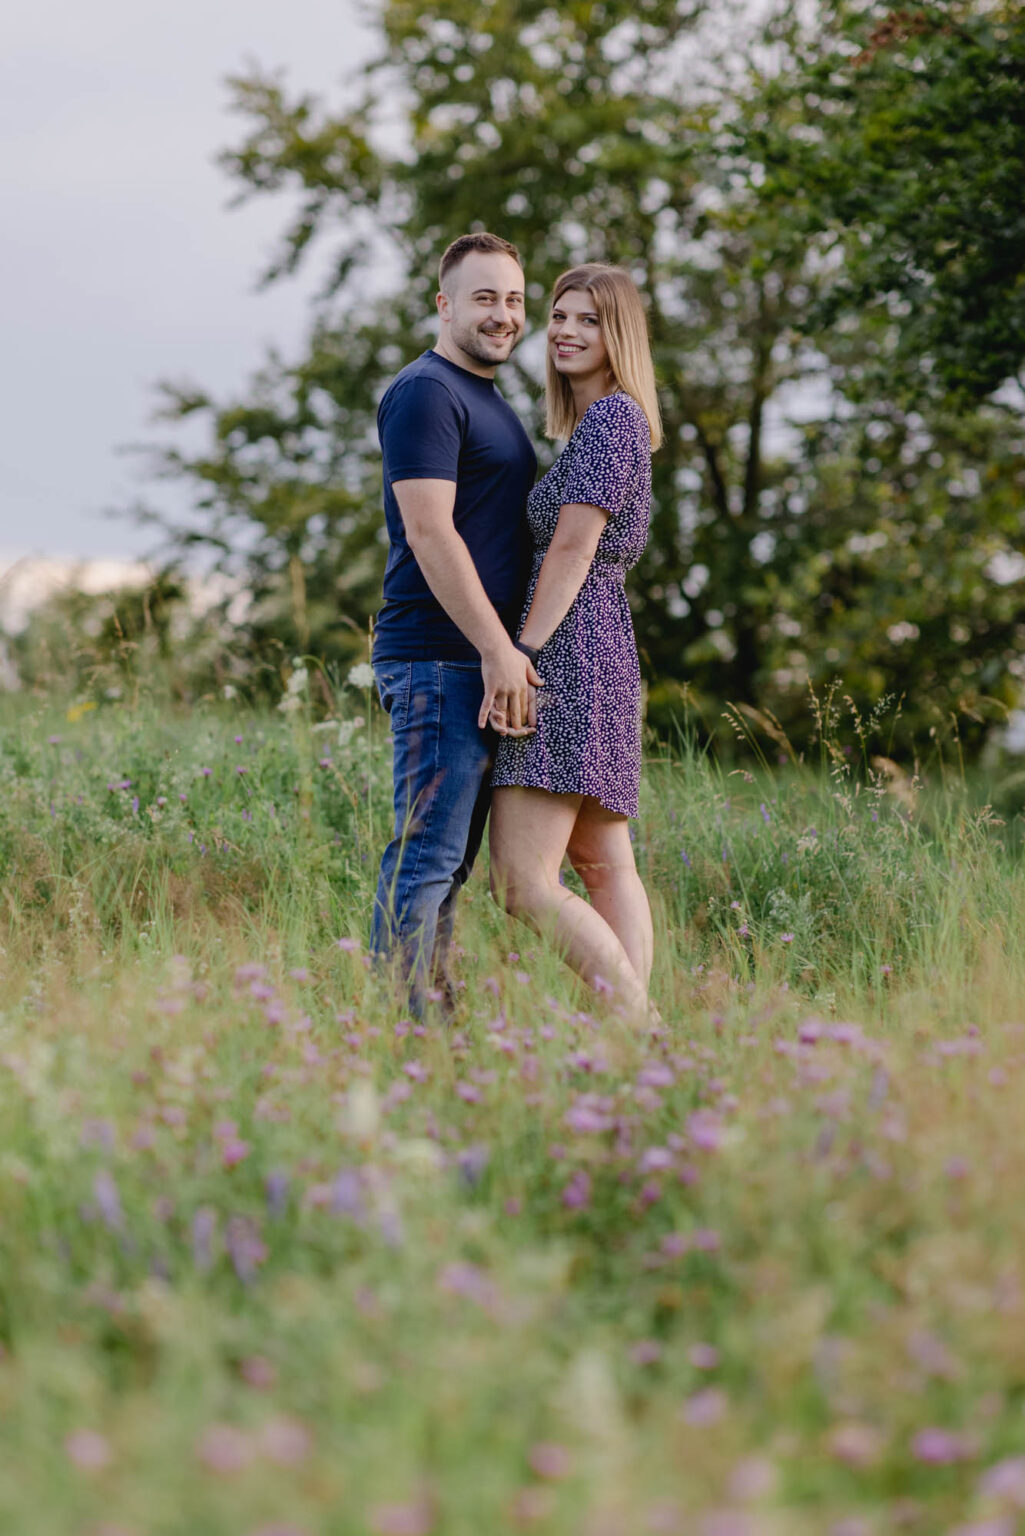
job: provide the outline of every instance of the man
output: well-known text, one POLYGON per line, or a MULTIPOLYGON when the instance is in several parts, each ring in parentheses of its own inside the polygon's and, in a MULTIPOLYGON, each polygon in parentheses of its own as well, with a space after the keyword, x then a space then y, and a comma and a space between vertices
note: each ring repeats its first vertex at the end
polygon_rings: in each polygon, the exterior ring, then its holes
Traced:
POLYGON ((479 232, 455 239, 440 260, 438 300, 438 343, 399 373, 382 398, 377 422, 383 458, 384 505, 390 545, 384 581, 384 602, 375 626, 374 667, 382 702, 390 714, 394 738, 394 836, 383 855, 373 921, 372 949, 379 961, 394 960, 409 991, 411 1006, 420 1015, 432 986, 452 1005, 446 962, 458 893, 477 855, 487 815, 493 736, 487 724, 492 710, 513 731, 532 727, 537 673, 514 639, 530 565, 525 503, 536 474, 536 457, 521 423, 493 386, 496 367, 510 356, 524 332, 524 278, 516 247, 494 235, 479 232))

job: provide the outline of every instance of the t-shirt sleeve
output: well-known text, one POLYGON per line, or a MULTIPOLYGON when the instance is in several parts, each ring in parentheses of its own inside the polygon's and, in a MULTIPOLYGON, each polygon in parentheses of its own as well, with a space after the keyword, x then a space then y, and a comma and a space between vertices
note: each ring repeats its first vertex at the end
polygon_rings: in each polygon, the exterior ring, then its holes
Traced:
POLYGON ((428 378, 414 378, 403 382, 383 406, 379 426, 385 479, 388 483, 408 479, 436 479, 457 482, 460 451, 462 446, 465 414, 449 390, 439 381, 428 378))
POLYGON ((650 434, 644 413, 632 398, 616 395, 601 398, 590 406, 580 427, 562 498, 564 504, 586 504, 599 507, 614 517, 622 511, 631 488, 636 482, 645 457, 650 454, 650 434))

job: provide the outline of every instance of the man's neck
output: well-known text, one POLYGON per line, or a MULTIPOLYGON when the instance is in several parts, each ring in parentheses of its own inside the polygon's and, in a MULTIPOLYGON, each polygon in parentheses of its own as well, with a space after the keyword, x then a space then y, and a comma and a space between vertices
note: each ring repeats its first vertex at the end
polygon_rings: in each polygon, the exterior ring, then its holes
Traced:
POLYGON ((448 343, 444 337, 440 335, 433 348, 437 354, 454 365, 477 376, 490 380, 494 379, 496 368, 481 363, 464 352, 458 347, 448 343))

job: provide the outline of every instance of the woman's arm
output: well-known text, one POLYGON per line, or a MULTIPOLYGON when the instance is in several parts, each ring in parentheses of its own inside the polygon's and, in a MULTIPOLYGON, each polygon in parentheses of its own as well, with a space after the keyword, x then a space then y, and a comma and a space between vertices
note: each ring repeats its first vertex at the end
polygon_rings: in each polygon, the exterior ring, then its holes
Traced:
POLYGON ((597 506, 583 503, 572 503, 561 506, 555 533, 544 557, 531 605, 520 635, 524 644, 539 650, 562 622, 578 594, 593 561, 599 540, 609 514, 597 506))

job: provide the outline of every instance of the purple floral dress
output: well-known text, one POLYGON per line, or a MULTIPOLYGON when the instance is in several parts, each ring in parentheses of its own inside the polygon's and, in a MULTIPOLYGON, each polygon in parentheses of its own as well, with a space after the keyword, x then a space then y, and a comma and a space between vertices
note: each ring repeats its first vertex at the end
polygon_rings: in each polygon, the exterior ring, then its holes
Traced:
POLYGON ((551 543, 563 504, 593 504, 609 513, 589 572, 565 618, 541 649, 536 667, 545 684, 538 697, 538 722, 535 736, 500 739, 492 782, 494 787, 521 786, 594 797, 609 811, 626 816, 637 816, 641 752, 641 686, 636 644, 624 584, 625 572, 639 560, 647 538, 651 493, 650 434, 645 414, 631 396, 618 392, 592 402, 556 463, 531 491, 526 508, 534 543, 532 570, 524 611, 528 613, 545 553, 551 543))

